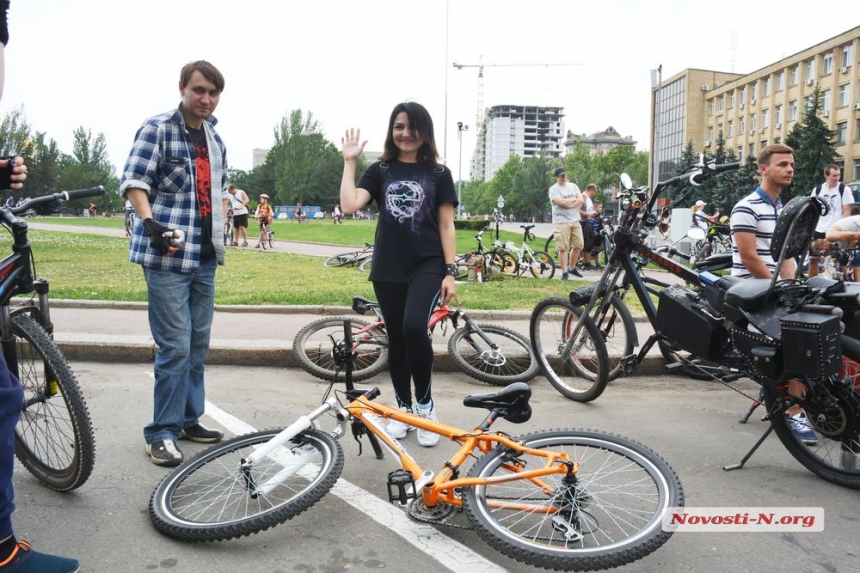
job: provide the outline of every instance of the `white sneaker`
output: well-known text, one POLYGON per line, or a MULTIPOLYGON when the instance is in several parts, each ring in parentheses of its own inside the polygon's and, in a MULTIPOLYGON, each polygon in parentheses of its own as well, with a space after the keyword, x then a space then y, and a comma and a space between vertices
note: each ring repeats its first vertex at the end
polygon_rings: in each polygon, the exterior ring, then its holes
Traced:
MULTIPOLYGON (((417 437, 419 445, 426 447, 432 447, 438 444, 439 438, 438 434, 425 430, 419 428, 417 431, 417 437)), ((427 407, 423 407, 419 404, 417 408, 417 414, 422 418, 432 421, 437 421, 434 404, 432 401, 427 407)))
MULTIPOLYGON (((405 438, 408 432, 416 430, 416 428, 405 423, 391 419, 386 426, 387 431, 396 439, 401 439, 405 438)), ((411 409, 406 407, 400 407, 404 412, 413 413, 411 409)))

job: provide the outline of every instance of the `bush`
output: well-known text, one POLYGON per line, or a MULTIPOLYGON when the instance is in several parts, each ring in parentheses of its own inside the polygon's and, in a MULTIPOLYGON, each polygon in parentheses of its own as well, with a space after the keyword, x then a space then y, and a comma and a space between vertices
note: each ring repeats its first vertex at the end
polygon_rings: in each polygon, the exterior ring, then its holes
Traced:
POLYGON ((455 219, 454 223, 456 230, 468 230, 479 231, 491 222, 488 221, 480 220, 463 220, 455 219))

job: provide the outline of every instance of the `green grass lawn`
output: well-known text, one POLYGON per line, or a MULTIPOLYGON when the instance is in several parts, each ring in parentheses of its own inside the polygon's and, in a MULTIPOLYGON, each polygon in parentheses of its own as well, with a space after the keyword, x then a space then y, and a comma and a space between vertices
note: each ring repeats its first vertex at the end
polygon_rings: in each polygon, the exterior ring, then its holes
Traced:
MULTIPOLYGON (((228 249, 226 265, 217 271, 216 304, 336 305, 349 306, 353 295, 375 298, 366 274, 354 268, 324 268, 322 258, 283 253, 263 252, 252 249, 228 249)), ((140 266, 128 262, 128 239, 85 234, 31 230, 30 239, 36 263, 37 276, 50 280, 52 297, 68 299, 146 301, 145 284, 140 266)), ((570 290, 586 283, 582 281, 559 282, 523 277, 486 282, 457 284, 457 295, 463 308, 494 310, 531 310, 538 301, 547 296, 566 296, 570 290)), ((308 225, 291 223, 275 224, 277 239, 310 240, 332 243, 337 237, 347 245, 355 245, 365 240, 373 240, 373 222, 350 222, 338 227, 320 222, 308 225), (345 242, 347 236, 356 237, 345 242)), ((100 225, 123 227, 121 219, 82 219, 87 222, 98 221, 100 225)), ((7 235, 0 240, 0 252, 10 252, 11 238, 7 235)), ((74 219, 62 218, 55 221, 69 225, 74 219)))

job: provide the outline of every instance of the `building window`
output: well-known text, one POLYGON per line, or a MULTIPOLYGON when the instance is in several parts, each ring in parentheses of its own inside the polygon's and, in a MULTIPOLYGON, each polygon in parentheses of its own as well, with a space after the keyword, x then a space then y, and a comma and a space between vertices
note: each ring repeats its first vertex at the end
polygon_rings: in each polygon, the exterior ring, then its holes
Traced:
POLYGON ((718 110, 719 112, 723 112, 725 108, 725 96, 721 96, 718 101, 718 110))
POLYGON ((751 102, 757 100, 758 98, 758 82, 756 81, 751 84, 750 95, 751 102))
POLYGON ((730 120, 727 123, 727 137, 733 137, 733 122, 734 121, 730 120))
POLYGON ((737 149, 737 155, 739 159, 743 158, 743 146, 738 146, 737 149))
POLYGON ((850 67, 853 63, 853 44, 850 44, 842 48, 841 67, 846 68, 850 67))
POLYGON ((743 87, 740 91, 740 103, 742 104, 746 102, 747 95, 746 88, 747 87, 743 87))
POLYGON ((794 65, 790 70, 790 86, 793 87, 798 85, 799 77, 799 65, 794 65))
POLYGON ((749 143, 749 156, 756 157, 757 157, 755 150, 755 144, 753 143, 749 143))
POLYGON ((854 160, 853 179, 851 180, 855 181, 860 180, 860 158, 855 158, 854 160))
POLYGON ((847 106, 851 103, 850 84, 846 84, 839 86, 838 97, 838 107, 843 107, 847 106))
POLYGON ((804 98, 804 110, 806 114, 812 106, 813 99, 813 96, 809 95, 804 98))
POLYGON ((708 112, 710 116, 713 116, 715 112, 715 105, 713 100, 710 100, 708 104, 708 112))
MULTIPOLYGON (((860 141, 860 117, 858 117, 855 121, 855 125, 854 138, 856 141, 860 141)), ((856 176, 854 179, 857 180, 856 176)))
POLYGON ((760 143, 760 149, 763 149, 768 146, 766 145, 768 144, 767 140, 762 140, 760 143))
POLYGON ((713 138, 714 133, 714 129, 713 126, 709 126, 708 129, 708 131, 707 140, 712 141, 713 141, 714 137, 713 138))
POLYGON ((771 91, 771 79, 769 76, 763 80, 763 90, 762 97, 767 97, 770 95, 771 91))
POLYGON ((762 111, 762 128, 766 128, 769 127, 769 109, 766 109, 762 111))
POLYGON ((805 63, 805 80, 809 81, 810 80, 815 80, 816 65, 816 61, 814 58, 805 63))
POLYGON ((789 102, 789 121, 797 121, 798 110, 797 101, 796 100, 789 102))
POLYGON ((741 116, 738 120, 738 133, 739 135, 743 135, 745 130, 745 119, 741 116))
POLYGON ((735 105, 735 94, 733 90, 729 95, 729 102, 728 107, 729 109, 733 109, 735 105))
POLYGON ((717 133, 719 137, 722 137, 724 133, 723 127, 723 123, 719 123, 717 126, 717 133))
POLYGON ((822 92, 822 109, 825 115, 829 114, 831 110, 831 90, 827 89, 822 92))
POLYGON ((784 90, 785 76, 785 72, 780 70, 776 76, 776 92, 780 92, 784 90))
POLYGON ((825 54, 823 60, 823 66, 822 75, 827 75, 833 73, 833 62, 834 56, 833 52, 828 52, 830 53, 825 54))
POLYGON ((777 124, 782 124, 783 120, 783 106, 779 105, 775 107, 774 112, 774 123, 777 124))
POLYGON ((845 122, 841 122, 836 124, 835 133, 835 143, 839 145, 844 145, 847 141, 847 131, 848 125, 847 121, 845 122))
POLYGON ((749 126, 750 131, 753 132, 756 128, 756 115, 751 113, 750 117, 749 126))

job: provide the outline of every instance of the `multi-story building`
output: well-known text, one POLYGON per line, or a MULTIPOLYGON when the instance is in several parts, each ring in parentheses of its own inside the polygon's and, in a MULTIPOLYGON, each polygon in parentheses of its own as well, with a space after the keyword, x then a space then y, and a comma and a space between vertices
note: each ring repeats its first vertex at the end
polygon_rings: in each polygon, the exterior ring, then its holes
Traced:
POLYGON ((572 151, 574 146, 578 143, 582 144, 588 147, 591 155, 602 153, 608 153, 613 148, 619 145, 630 145, 635 146, 637 142, 632 140, 632 137, 623 137, 611 126, 604 130, 587 135, 584 134, 580 135, 568 131, 566 140, 564 145, 567 152, 572 151))
POLYGON ((539 155, 543 157, 559 157, 564 151, 564 116, 562 107, 550 107, 507 105, 498 105, 488 109, 478 133, 471 169, 471 179, 491 180, 496 172, 514 155, 525 158, 539 155))
POLYGON ((766 144, 782 142, 796 122, 802 120, 805 109, 817 84, 821 94, 821 118, 836 134, 834 141, 836 151, 841 158, 844 181, 860 181, 860 73, 858 69, 858 52, 860 48, 860 26, 751 73, 743 75, 701 70, 687 69, 664 81, 652 90, 652 129, 655 139, 652 143, 657 159, 658 179, 665 179, 670 175, 687 142, 691 141, 695 150, 713 151, 718 136, 721 132, 726 146, 742 158, 756 155, 766 144))

